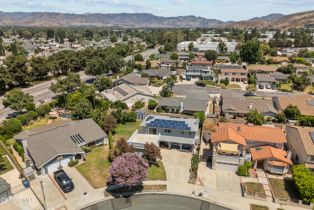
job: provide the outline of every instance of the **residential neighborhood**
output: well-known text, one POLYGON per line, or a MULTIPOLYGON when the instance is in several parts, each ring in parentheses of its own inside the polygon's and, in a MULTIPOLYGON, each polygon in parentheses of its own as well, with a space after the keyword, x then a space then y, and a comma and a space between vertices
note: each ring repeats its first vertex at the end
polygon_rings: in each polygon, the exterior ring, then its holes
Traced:
MULTIPOLYGON (((295 21, 289 19, 300 13, 288 15, 273 14, 241 21, 222 21, 195 16, 161 17, 143 13, 84 14, 60 13, 30 12, 17 13, 0 11, 0 209, 71 210, 149 209, 182 210, 299 210, 314 209, 314 40, 313 17, 306 13, 295 21), (293 26, 282 24, 288 18, 293 26), (66 20, 63 27, 56 22, 66 20), (309 16, 311 21, 303 22, 309 16)), ((169 2, 175 9, 191 2, 169 2)), ((101 1, 90 1, 86 7, 97 4, 104 6, 101 1)), ((107 4, 124 7, 120 1, 107 4)), ((29 5, 36 4, 30 0, 29 5)))

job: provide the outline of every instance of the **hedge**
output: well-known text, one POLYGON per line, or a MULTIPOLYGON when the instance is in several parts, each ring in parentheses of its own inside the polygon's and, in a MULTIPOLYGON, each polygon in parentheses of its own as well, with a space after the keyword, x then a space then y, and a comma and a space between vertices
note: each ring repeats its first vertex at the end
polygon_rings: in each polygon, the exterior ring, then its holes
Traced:
POLYGON ((294 165, 292 169, 292 173, 293 179, 295 183, 297 189, 303 201, 303 202, 308 203, 314 202, 314 175, 312 171, 311 171, 303 165, 294 165))
POLYGON ((72 167, 78 164, 79 162, 79 160, 72 160, 68 162, 68 166, 71 167, 72 167))

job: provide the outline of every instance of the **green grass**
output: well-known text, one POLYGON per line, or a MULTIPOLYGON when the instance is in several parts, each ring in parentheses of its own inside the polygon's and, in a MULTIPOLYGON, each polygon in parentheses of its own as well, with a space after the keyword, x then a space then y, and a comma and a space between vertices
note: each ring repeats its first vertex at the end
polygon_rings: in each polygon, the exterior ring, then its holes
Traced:
POLYGON ((162 162, 158 160, 157 165, 153 165, 149 167, 147 175, 147 180, 153 181, 157 180, 162 181, 166 181, 166 172, 162 162))
POLYGON ((0 175, 1 175, 13 169, 13 167, 11 163, 10 162, 7 157, 3 157, 3 168, 0 169, 0 175))
POLYGON ((298 199, 297 196, 297 190, 292 179, 274 179, 270 178, 269 181, 270 184, 275 198, 284 199, 289 199, 294 200, 298 199))
POLYGON ((227 88, 230 89, 241 89, 241 87, 237 84, 228 84, 227 88))
POLYGON ((111 164, 108 160, 109 153, 109 149, 106 145, 106 147, 98 147, 94 149, 89 153, 86 156, 86 160, 85 162, 81 164, 76 166, 76 167, 81 174, 87 179, 94 188, 101 188, 105 186, 106 186, 106 182, 108 175, 109 177, 109 173, 108 171, 111 165, 111 164))
POLYGON ((115 134, 113 136, 113 140, 116 141, 122 138, 128 140, 128 139, 134 132, 134 131, 140 127, 140 122, 130 122, 132 123, 120 124, 119 124, 115 130, 115 134))
POLYGON ((270 209, 266 206, 259 205, 253 204, 251 204, 251 210, 268 210, 270 209))
POLYGON ((290 84, 281 84, 279 88, 280 91, 287 92, 291 92, 292 90, 292 88, 290 84))
POLYGON ((256 194, 263 196, 266 196, 264 189, 262 184, 258 183, 248 182, 249 183, 244 183, 246 187, 246 192, 250 195, 254 196, 256 194))

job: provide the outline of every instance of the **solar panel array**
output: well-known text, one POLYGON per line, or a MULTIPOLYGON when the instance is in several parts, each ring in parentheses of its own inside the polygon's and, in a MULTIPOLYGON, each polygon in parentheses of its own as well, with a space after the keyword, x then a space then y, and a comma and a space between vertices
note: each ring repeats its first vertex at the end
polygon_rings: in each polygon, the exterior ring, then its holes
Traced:
POLYGON ((80 135, 81 134, 77 134, 69 137, 73 140, 72 141, 77 145, 80 145, 86 142, 84 140, 80 135))
POLYGON ((118 86, 115 90, 120 93, 120 94, 124 96, 128 95, 128 93, 124 90, 119 87, 118 86))
POLYGON ((147 124, 148 127, 163 128, 173 129, 180 130, 184 130, 189 131, 192 129, 183 121, 169 120, 159 119, 155 119, 147 124))
POLYGON ((312 141, 314 145, 314 132, 310 132, 310 136, 312 140, 312 141))

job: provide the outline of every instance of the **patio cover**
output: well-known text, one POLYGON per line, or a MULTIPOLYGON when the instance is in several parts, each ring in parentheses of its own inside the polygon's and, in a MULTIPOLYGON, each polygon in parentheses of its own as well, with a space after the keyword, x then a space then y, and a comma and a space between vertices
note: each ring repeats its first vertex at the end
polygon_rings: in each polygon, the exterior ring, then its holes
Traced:
POLYGON ((238 155, 239 153, 238 148, 238 144, 233 144, 223 143, 219 143, 219 152, 221 153, 225 153, 238 155))

